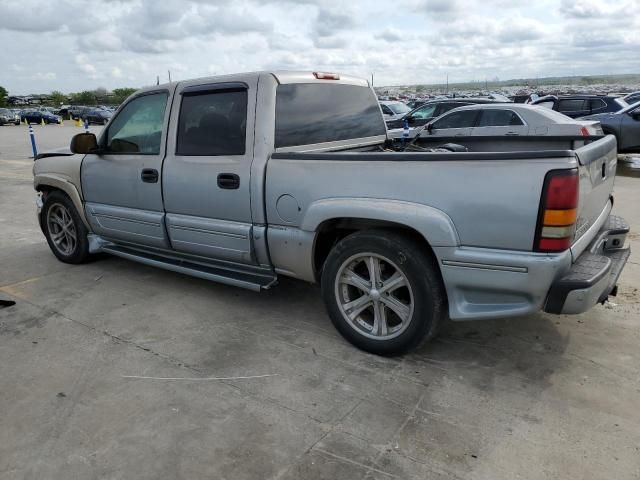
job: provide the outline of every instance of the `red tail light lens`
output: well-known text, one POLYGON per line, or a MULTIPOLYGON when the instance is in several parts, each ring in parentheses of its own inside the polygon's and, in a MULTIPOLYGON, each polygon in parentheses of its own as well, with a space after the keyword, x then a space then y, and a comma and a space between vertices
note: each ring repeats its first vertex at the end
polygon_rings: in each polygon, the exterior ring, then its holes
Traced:
POLYGON ((570 248, 575 231, 579 193, 579 178, 577 168, 568 170, 557 170, 549 172, 545 178, 542 195, 535 241, 534 250, 541 252, 560 252, 570 248))
POLYGON ((588 137, 589 135, 590 137, 590 133, 587 127, 581 127, 580 131, 582 136, 588 137))

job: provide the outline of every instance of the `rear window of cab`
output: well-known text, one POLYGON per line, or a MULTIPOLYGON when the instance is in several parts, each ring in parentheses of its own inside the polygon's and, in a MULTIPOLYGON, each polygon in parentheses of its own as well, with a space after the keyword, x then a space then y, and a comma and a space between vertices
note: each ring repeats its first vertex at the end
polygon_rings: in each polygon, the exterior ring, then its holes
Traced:
POLYGON ((278 86, 276 95, 275 148, 305 145, 376 136, 386 135, 386 128, 375 93, 368 87, 340 84, 287 84, 278 86))

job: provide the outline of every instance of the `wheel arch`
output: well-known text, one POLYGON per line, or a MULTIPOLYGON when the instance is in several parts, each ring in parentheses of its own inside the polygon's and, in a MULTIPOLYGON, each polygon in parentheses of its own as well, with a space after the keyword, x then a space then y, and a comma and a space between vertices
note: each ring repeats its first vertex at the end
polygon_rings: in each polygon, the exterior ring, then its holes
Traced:
POLYGON ((70 182, 64 178, 51 174, 40 174, 35 176, 34 181, 34 187, 36 191, 41 192, 46 196, 50 192, 55 190, 60 191, 69 197, 86 227, 90 230, 90 226, 86 218, 83 206, 82 198, 76 187, 70 182))
POLYGON ((318 279, 325 261, 333 245, 349 234, 357 231, 369 229, 389 229, 400 232, 411 237, 425 247, 426 251, 435 256, 433 247, 459 245, 459 239, 453 223, 445 213, 432 207, 403 201, 371 199, 348 199, 328 199, 317 202, 308 209, 301 226, 302 230, 315 232, 313 247, 313 267, 316 279, 318 279))

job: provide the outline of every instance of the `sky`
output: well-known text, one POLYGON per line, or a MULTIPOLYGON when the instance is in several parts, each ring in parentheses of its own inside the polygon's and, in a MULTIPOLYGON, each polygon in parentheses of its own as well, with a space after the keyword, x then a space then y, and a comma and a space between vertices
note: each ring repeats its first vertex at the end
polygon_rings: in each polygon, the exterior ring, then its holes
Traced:
POLYGON ((314 70, 340 72, 374 79, 376 85, 426 84, 462 81, 624 73, 640 73, 640 0, 346 0, 0 0, 0 84, 16 95, 60 90, 66 93, 97 88, 137 87, 155 84, 157 74, 164 83, 169 69, 173 80, 259 70, 314 70))

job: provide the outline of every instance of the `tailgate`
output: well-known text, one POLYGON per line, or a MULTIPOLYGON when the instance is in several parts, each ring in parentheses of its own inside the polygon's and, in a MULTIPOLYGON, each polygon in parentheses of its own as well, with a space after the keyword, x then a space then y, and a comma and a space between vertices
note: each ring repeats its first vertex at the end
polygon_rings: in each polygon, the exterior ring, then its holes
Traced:
MULTIPOLYGON (((575 152, 579 162, 579 198, 574 246, 581 240, 580 245, 586 246, 593 238, 582 238, 586 236, 595 236, 601 225, 594 225, 604 223, 607 216, 602 213, 608 206, 613 188, 617 162, 617 147, 615 137, 609 134, 605 137, 580 148, 575 152)), ((575 257, 582 252, 574 252, 575 257)))

